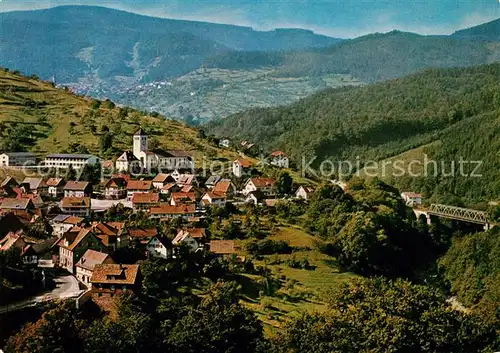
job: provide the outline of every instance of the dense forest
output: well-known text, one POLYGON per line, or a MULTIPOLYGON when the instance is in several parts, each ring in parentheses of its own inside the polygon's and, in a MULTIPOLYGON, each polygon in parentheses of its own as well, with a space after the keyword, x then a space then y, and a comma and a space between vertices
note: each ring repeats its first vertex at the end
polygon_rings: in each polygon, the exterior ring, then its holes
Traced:
POLYGON ((481 178, 456 177, 452 181, 442 177, 432 175, 425 180, 400 178, 395 184, 401 187, 414 187, 425 192, 427 197, 449 193, 469 201, 494 200, 499 194, 497 175, 500 161, 497 157, 500 121, 497 113, 500 106, 499 63, 471 68, 431 69, 407 77, 365 87, 336 89, 326 91, 286 107, 250 110, 208 125, 207 129, 210 133, 258 142, 264 150, 280 149, 288 152, 300 167, 302 156, 310 157, 318 156, 313 166, 318 167, 321 161, 328 159, 335 161, 361 161, 361 166, 368 160, 383 160, 423 146, 430 146, 423 151, 431 158, 446 162, 457 161, 461 156, 466 160, 475 161, 482 160, 481 178), (431 142, 439 142, 439 147, 431 146, 431 142))
POLYGON ((305 51, 269 52, 231 52, 219 53, 206 59, 204 66, 228 69, 244 68, 248 69, 257 67, 272 66, 278 66, 277 76, 290 77, 319 76, 330 74, 349 74, 365 82, 376 82, 404 76, 428 68, 438 68, 461 67, 491 63, 498 54, 498 47, 488 42, 444 36, 424 36, 413 33, 397 31, 387 33, 376 33, 350 40, 346 40, 328 47, 305 51))

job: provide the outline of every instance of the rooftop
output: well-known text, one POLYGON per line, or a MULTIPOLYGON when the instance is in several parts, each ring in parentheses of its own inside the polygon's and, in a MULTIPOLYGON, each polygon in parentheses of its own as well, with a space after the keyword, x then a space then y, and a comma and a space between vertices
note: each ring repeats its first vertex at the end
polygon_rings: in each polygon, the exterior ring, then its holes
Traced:
POLYGON ((91 279, 91 283, 96 284, 127 284, 132 285, 136 283, 138 279, 139 269, 139 265, 121 264, 96 264, 91 279))

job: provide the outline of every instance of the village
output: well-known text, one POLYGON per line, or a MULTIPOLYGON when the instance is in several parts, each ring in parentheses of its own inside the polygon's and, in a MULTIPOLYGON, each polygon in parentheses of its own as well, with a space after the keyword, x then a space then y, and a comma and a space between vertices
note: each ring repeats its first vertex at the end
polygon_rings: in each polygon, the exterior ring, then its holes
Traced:
MULTIPOLYGON (((285 153, 278 151, 271 154, 270 165, 288 176, 278 183, 277 178, 260 174, 252 161, 242 157, 233 161, 230 170, 220 175, 205 176, 196 174, 195 164, 192 157, 184 151, 149 150, 147 134, 140 128, 134 135, 132 150, 123 152, 114 162, 115 173, 96 184, 81 180, 67 180, 62 177, 27 177, 20 181, 9 175, 0 184, 0 251, 5 252, 17 249, 25 266, 56 269, 64 276, 73 276, 78 282, 77 288, 69 295, 78 296, 84 293, 102 295, 141 288, 140 262, 149 258, 174 259, 180 255, 178 248, 182 247, 199 256, 210 254, 238 260, 238 247, 234 240, 211 236, 206 219, 207 213, 213 214, 214 210, 252 206, 272 209, 281 198, 305 203, 315 191, 314 185, 297 185, 296 190, 292 189, 292 180, 288 173, 289 159, 285 153), (150 178, 129 172, 135 168, 162 171, 150 178), (128 263, 119 254, 125 251, 135 252, 137 261, 128 263), (164 232, 169 227, 171 233, 164 232)), ((46 157, 43 166, 59 170, 71 168, 79 172, 87 166, 104 162, 97 156, 77 154, 53 154, 46 157)), ((5 153, 0 156, 0 163, 3 167, 30 166, 37 164, 32 153, 5 153)), ((221 145, 228 145, 227 139, 221 145)))

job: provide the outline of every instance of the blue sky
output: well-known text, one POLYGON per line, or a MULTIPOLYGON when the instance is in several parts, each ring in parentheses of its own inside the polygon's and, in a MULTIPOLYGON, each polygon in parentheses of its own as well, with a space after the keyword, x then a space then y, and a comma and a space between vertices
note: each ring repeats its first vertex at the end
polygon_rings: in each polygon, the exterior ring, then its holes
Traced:
POLYGON ((500 17, 500 0, 360 0, 356 1, 352 0, 0 0, 0 11, 23 10, 52 7, 52 6, 74 4, 105 6, 153 16, 245 25, 261 30, 266 30, 279 27, 307 28, 326 35, 348 38, 374 32, 385 32, 396 29, 426 34, 448 34, 458 29, 477 25, 500 17))

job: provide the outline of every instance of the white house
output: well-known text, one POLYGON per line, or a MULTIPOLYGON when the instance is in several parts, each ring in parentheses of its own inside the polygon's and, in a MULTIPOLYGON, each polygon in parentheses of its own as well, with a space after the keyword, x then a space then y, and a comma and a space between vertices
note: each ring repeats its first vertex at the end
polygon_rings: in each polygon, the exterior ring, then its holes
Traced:
POLYGON ((167 238, 160 238, 155 236, 149 240, 146 246, 146 250, 150 257, 168 259, 172 256, 172 248, 167 238))
POLYGON ((61 197, 64 193, 64 187, 65 183, 64 179, 60 178, 49 178, 45 183, 48 188, 48 193, 50 197, 56 198, 61 197))
POLYGON ((220 139, 219 142, 219 147, 229 148, 230 147, 230 143, 229 139, 220 139))
POLYGON ((272 196, 276 194, 276 190, 275 183, 276 185, 276 180, 272 178, 256 177, 248 179, 242 191, 243 195, 247 195, 252 192, 258 191, 267 196, 272 196))
POLYGON ((232 169, 233 175, 237 177, 238 178, 240 178, 248 174, 252 166, 252 163, 248 160, 240 158, 234 161, 233 160, 232 169))
POLYGON ((90 215, 91 207, 91 199, 87 197, 64 197, 61 202, 61 211, 66 214, 76 216, 86 217, 90 215))
POLYGON ((226 195, 222 194, 218 194, 213 192, 208 192, 203 195, 202 200, 201 198, 200 206, 203 207, 210 205, 223 206, 226 204, 226 195))
POLYGON ((410 192, 404 192, 400 194, 402 195, 401 196, 405 202, 407 206, 413 207, 418 206, 422 204, 422 195, 418 193, 410 192))
POLYGON ((187 245, 189 249, 193 252, 194 252, 201 248, 202 244, 200 240, 204 237, 204 232, 202 236, 197 236, 198 233, 191 232, 188 230, 180 230, 172 241, 173 246, 174 245, 183 244, 187 245))
POLYGON ((55 217, 50 223, 53 230, 52 234, 55 236, 60 237, 65 233, 75 226, 81 225, 84 220, 84 218, 60 214, 55 217))
POLYGON ((108 254, 90 249, 88 249, 80 259, 75 266, 76 270, 76 278, 88 287, 92 286, 90 280, 94 271, 94 267, 97 265, 106 264, 114 264, 114 262, 108 254))
POLYGON ((120 172, 129 172, 136 162, 140 167, 140 163, 139 161, 134 155, 131 151, 124 151, 118 158, 115 163, 116 170, 120 172))
POLYGON ((83 181, 68 181, 64 187, 64 196, 67 197, 91 197, 92 195, 92 186, 89 182, 83 181))
POLYGON ((36 158, 34 153, 26 152, 9 152, 0 154, 0 166, 21 166, 32 165, 30 166, 36 165, 36 158))
POLYGON ((173 183, 176 181, 170 174, 161 173, 157 175, 156 176, 152 181, 153 187, 156 189, 161 190, 164 186, 168 184, 173 183))
POLYGON ((296 198, 300 199, 309 200, 312 195, 314 194, 315 190, 315 188, 311 186, 300 186, 297 190, 295 194, 296 198))
POLYGON ((271 160, 270 164, 281 168, 289 168, 289 158, 284 152, 280 151, 276 151, 271 154, 271 160))
POLYGON ((184 169, 194 169, 195 165, 191 156, 184 151, 178 150, 156 150, 150 151, 148 145, 148 137, 142 129, 140 129, 133 135, 133 155, 141 162, 141 166, 147 169, 158 168, 167 170, 184 169))

